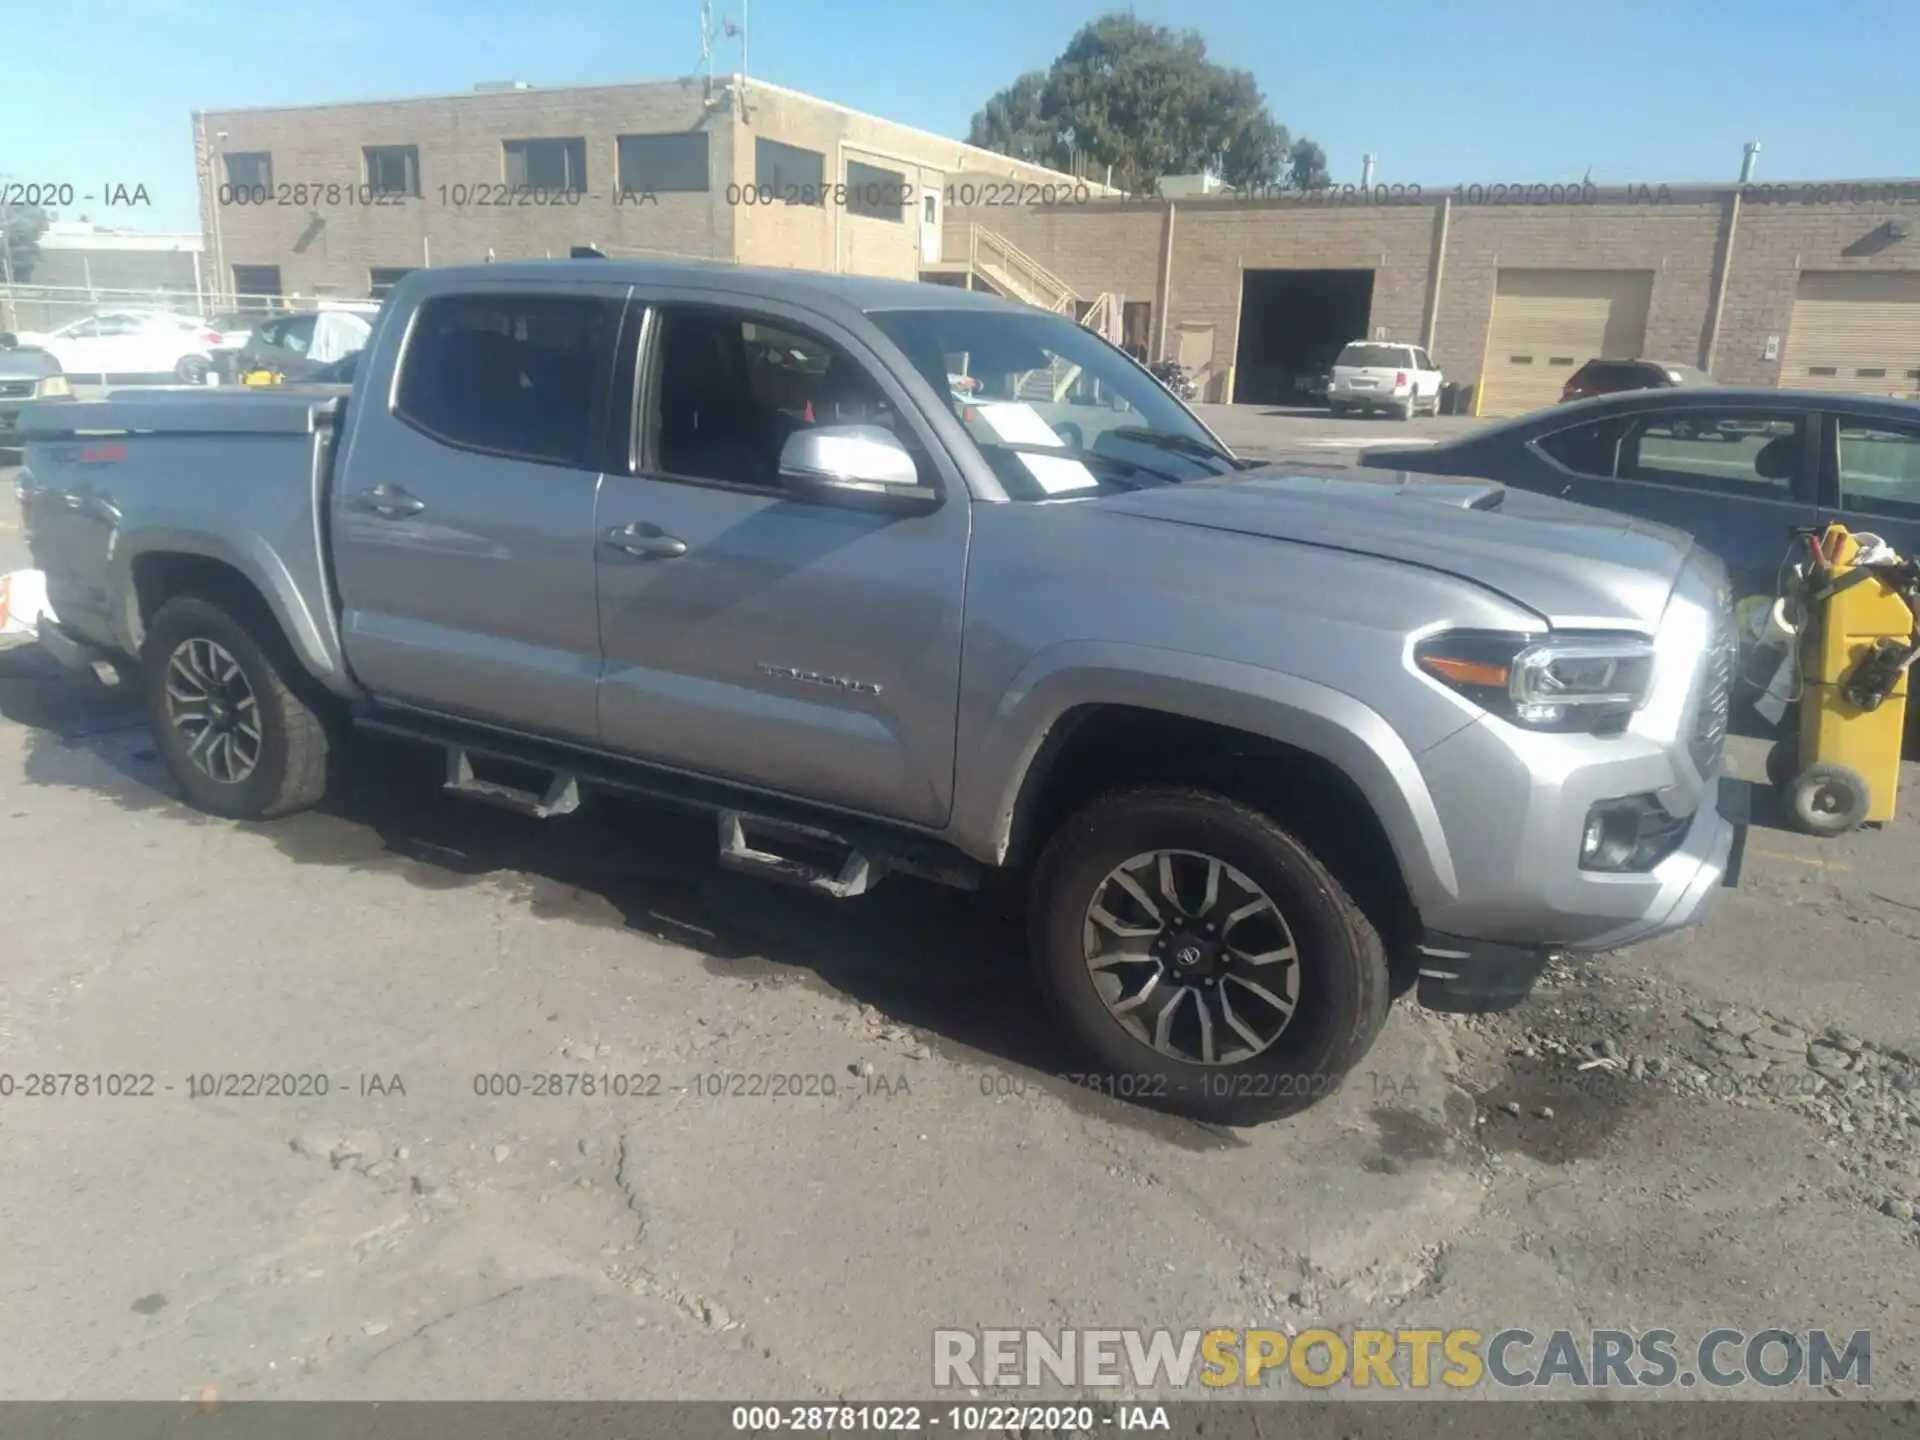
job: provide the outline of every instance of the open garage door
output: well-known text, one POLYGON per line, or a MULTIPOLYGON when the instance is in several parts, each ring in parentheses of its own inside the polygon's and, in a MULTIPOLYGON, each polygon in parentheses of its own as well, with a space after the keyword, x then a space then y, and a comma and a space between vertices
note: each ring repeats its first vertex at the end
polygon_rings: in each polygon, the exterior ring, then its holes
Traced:
POLYGON ((1868 395, 1920 398, 1920 272, 1838 273, 1811 272, 1800 275, 1779 382, 1782 386, 1868 395))
POLYGON ((1643 347, 1653 279, 1652 271, 1499 270, 1486 357, 1475 413, 1490 416, 1516 415, 1556 402, 1567 379, 1587 360, 1638 358, 1643 347))

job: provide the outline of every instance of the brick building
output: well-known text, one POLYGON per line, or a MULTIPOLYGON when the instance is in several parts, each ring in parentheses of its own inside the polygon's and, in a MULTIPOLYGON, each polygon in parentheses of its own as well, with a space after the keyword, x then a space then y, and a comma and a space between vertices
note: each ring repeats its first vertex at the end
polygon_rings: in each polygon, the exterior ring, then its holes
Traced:
POLYGON ((1586 358, 1642 356, 1702 367, 1730 382, 1920 395, 1920 182, 1534 188, 1525 204, 1498 204, 1478 186, 1356 203, 1345 193, 1316 198, 1189 193, 1147 201, 768 84, 733 76, 598 87, 488 87, 456 96, 195 114, 208 294, 376 295, 415 266, 564 254, 583 243, 617 256, 684 256, 975 285, 1081 316, 1149 356, 1183 359, 1212 400, 1285 401, 1348 340, 1371 337, 1422 342, 1484 414, 1512 413, 1555 398, 1566 377, 1586 358))
MULTIPOLYGON (((1115 295, 1152 355, 1177 357, 1199 374, 1207 398, 1245 402, 1291 399, 1295 378, 1324 365, 1346 340, 1375 337, 1424 343, 1453 380, 1474 384, 1481 414, 1515 413, 1555 398, 1571 370, 1587 358, 1644 356, 1706 368, 1725 381, 1920 397, 1920 182, 1591 188, 1561 203, 1493 204, 1469 190, 1363 204, 1296 197, 1103 200, 1052 206, 977 206, 949 211, 945 253, 1008 250, 1070 292, 1115 295)), ((1000 289, 996 264, 976 267, 1000 289)))
POLYGON ((197 113, 192 118, 211 293, 376 296, 405 271, 419 266, 565 254, 588 243, 615 257, 668 255, 910 278, 939 253, 948 193, 977 195, 978 184, 1024 184, 1036 199, 1070 191, 1084 197, 1117 192, 778 87, 736 76, 592 87, 483 86, 472 93, 377 102, 197 113))

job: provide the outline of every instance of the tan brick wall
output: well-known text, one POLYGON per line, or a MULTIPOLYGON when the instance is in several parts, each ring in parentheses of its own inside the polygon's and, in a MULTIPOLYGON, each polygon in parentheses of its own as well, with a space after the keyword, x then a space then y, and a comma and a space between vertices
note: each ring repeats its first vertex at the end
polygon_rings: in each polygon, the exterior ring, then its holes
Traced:
MULTIPOLYGON (((369 268, 465 262, 565 254, 573 244, 594 243, 617 255, 677 254, 726 259, 732 248, 732 220, 721 186, 705 194, 660 194, 656 203, 616 204, 617 135, 708 128, 712 173, 730 174, 732 133, 724 111, 703 121, 703 85, 677 81, 645 85, 535 90, 374 103, 207 114, 202 121, 207 151, 271 153, 274 183, 317 182, 356 186, 364 181, 362 146, 384 144, 418 146, 423 199, 396 206, 325 205, 226 205, 219 210, 217 243, 228 275, 237 264, 279 264, 286 290, 309 294, 316 285, 333 285, 341 295, 366 295, 369 268), (503 140, 574 136, 586 140, 588 190, 575 205, 456 205, 452 186, 499 186, 505 178, 503 140)), ((217 241, 203 165, 203 209, 210 252, 217 241)), ((216 183, 224 183, 224 166, 214 161, 216 183)))
MULTIPOLYGON (((1452 379, 1472 383, 1481 375, 1498 271, 1505 268, 1641 270, 1654 274, 1644 347, 1649 356, 1699 364, 1708 337, 1731 196, 1725 189, 1654 192, 1587 205, 1450 205, 1432 349, 1452 379)), ((1174 207, 1174 257, 1167 317, 1168 347, 1181 323, 1214 324, 1216 368, 1230 363, 1237 341, 1242 272, 1259 268, 1373 268, 1375 275, 1371 325, 1396 337, 1421 338, 1428 306, 1438 204, 1344 208, 1224 200, 1180 201, 1174 207)), ((1767 336, 1787 334, 1797 276, 1801 270, 1920 270, 1920 244, 1896 242, 1875 254, 1843 254, 1892 219, 1916 223, 1910 207, 1861 205, 1762 207, 1750 200, 1743 202, 1715 358, 1717 375, 1731 383, 1778 384, 1780 364, 1762 360, 1767 336)), ((1157 298, 1167 205, 1094 202, 1086 205, 984 206, 950 210, 945 241, 950 257, 963 254, 968 223, 999 231, 1086 296, 1110 289, 1137 300, 1157 298)))
POLYGON ((1723 206, 1709 202, 1693 203, 1502 207, 1454 205, 1451 210, 1432 353, 1451 381, 1477 382, 1484 362, 1498 271, 1503 268, 1652 271, 1653 279, 1644 350, 1650 357, 1697 364, 1709 307, 1723 206))
POLYGON ((831 200, 825 207, 743 206, 736 215, 737 257, 742 263, 870 274, 910 280, 919 276, 922 256, 921 201, 927 190, 935 194, 937 215, 948 210, 949 187, 986 181, 1067 187, 1073 183, 1055 172, 1006 157, 993 156, 958 141, 841 108, 807 96, 749 82, 734 155, 734 183, 747 188, 755 182, 756 139, 761 136, 821 153, 828 185, 846 182, 849 161, 901 175, 913 202, 900 223, 847 213, 831 200))
MULTIPOLYGON (((424 199, 401 206, 223 206, 217 220, 225 275, 236 265, 279 264, 286 290, 308 294, 319 284, 345 295, 365 295, 369 268, 456 263, 566 253, 572 245, 591 242, 615 256, 677 255, 914 278, 921 256, 920 193, 930 187, 945 210, 948 176, 962 171, 1055 184, 1063 178, 1050 171, 755 81, 745 84, 740 102, 707 108, 705 81, 687 80, 604 87, 576 87, 283 109, 208 113, 196 127, 205 229, 212 249, 216 223, 206 185, 210 153, 270 152, 275 182, 362 183, 364 145, 407 144, 418 146, 424 199), (755 140, 761 136, 817 151, 828 186, 844 181, 849 159, 902 174, 915 202, 899 223, 845 213, 843 205, 754 204, 755 140), (456 205, 439 187, 498 185, 504 180, 503 140, 578 136, 586 141, 588 191, 576 205, 456 205), (708 131, 713 188, 705 194, 660 194, 648 203, 616 203, 618 134, 683 131, 700 125, 708 131)), ((216 162, 214 184, 226 178, 216 162)))
POLYGON ((1766 337, 1779 335, 1784 356, 1800 271, 1920 271, 1920 211, 1911 205, 1764 205, 1744 200, 1736 228, 1733 260, 1719 339, 1716 374, 1730 383, 1772 385, 1781 384, 1780 361, 1764 359, 1766 337), (1844 254, 1846 250, 1874 237, 1890 222, 1904 223, 1918 238, 1888 244, 1874 253, 1844 254))

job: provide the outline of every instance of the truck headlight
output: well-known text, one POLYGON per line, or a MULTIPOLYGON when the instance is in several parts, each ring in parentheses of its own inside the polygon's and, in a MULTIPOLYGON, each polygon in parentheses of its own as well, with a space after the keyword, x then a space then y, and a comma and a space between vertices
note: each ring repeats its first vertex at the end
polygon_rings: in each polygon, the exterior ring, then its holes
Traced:
POLYGON ((70 380, 63 374, 44 377, 38 384, 36 395, 43 398, 72 396, 70 380))
POLYGON ((1638 636, 1540 636, 1453 630, 1430 637, 1417 645, 1413 656, 1422 671, 1511 722, 1534 730, 1595 732, 1617 727, 1650 699, 1655 673, 1656 651, 1652 641, 1638 636))

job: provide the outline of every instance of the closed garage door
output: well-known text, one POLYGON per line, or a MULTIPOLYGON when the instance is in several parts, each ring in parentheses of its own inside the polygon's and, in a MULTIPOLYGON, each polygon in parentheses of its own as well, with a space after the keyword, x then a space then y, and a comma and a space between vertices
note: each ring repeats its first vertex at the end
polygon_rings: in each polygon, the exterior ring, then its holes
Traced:
POLYGON ((1653 277, 1652 271, 1499 270, 1485 365, 1475 413, 1491 416, 1515 415, 1556 402, 1567 379, 1587 360, 1637 358, 1642 352, 1653 277))
POLYGON ((1780 380, 1781 386, 1871 395, 1920 396, 1920 273, 1803 273, 1799 278, 1780 380))

